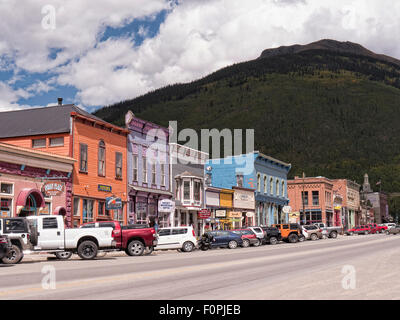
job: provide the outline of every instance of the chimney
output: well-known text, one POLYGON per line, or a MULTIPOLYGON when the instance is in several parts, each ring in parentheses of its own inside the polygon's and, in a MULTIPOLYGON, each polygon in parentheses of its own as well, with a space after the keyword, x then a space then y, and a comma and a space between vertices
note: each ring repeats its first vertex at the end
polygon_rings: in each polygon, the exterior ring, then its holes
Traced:
POLYGON ((62 104, 63 98, 58 98, 58 105, 61 106, 62 106, 62 104))

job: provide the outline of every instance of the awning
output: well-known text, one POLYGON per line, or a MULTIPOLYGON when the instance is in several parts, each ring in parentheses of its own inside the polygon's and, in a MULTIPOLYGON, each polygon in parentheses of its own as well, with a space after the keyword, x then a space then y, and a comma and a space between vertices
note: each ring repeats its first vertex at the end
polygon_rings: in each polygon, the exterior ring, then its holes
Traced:
POLYGON ((18 207, 25 207, 28 196, 32 194, 35 199, 37 207, 45 207, 45 201, 42 194, 39 190, 35 189, 32 189, 26 188, 21 190, 17 198, 16 205, 18 207))
POLYGON ((53 213, 55 215, 60 215, 65 216, 66 214, 66 209, 64 207, 60 206, 56 207, 53 213))

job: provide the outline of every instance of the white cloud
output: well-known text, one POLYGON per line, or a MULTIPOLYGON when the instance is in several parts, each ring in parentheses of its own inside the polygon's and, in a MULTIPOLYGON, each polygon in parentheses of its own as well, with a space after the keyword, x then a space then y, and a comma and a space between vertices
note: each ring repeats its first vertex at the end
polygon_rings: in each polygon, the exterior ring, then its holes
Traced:
POLYGON ((98 0, 94 6, 92 1, 73 0, 65 1, 50 1, 57 9, 57 27, 54 31, 42 29, 40 8, 49 1, 27 1, 22 11, 20 1, 0 1, 0 29, 3 33, 0 45, 0 52, 13 58, 16 67, 24 70, 41 72, 51 70, 55 75, 55 80, 58 84, 75 86, 78 90, 76 102, 86 106, 103 105, 134 97, 153 89, 173 83, 190 81, 233 63, 257 58, 264 49, 283 45, 304 44, 324 38, 356 42, 378 53, 383 53, 400 58, 400 43, 393 39, 400 27, 400 3, 387 0, 267 0, 209 0, 205 1, 191 0, 180 1, 162 24, 158 35, 145 41, 139 46, 134 46, 135 38, 115 38, 99 43, 101 33, 105 26, 122 26, 136 17, 151 16, 168 6, 167 1, 154 0, 116 1, 98 0), (63 48, 54 61, 48 58, 51 48, 63 48))

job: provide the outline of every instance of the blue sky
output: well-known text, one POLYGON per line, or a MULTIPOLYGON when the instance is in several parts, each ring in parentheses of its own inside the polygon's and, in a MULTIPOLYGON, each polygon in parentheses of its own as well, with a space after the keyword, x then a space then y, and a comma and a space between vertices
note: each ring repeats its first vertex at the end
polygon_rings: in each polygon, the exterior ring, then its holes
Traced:
POLYGON ((304 44, 326 38, 359 43, 372 51, 400 58, 400 44, 392 38, 400 29, 400 2, 392 2, 389 10, 377 0, 254 0, 250 1, 234 0, 116 0, 97 0, 95 7, 91 1, 71 0, 11 0, 0 2, 0 111, 43 106, 56 103, 58 97, 63 97, 65 103, 74 103, 90 111, 100 107, 133 98, 169 84, 191 81, 231 64, 257 58, 264 49, 283 45, 304 44))

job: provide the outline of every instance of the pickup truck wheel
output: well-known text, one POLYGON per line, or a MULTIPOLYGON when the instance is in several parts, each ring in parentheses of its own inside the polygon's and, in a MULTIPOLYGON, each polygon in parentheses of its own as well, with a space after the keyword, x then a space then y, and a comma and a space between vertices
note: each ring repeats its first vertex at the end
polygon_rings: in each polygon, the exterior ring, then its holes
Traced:
POLYGON ((318 235, 314 233, 312 234, 311 235, 311 240, 314 241, 318 239, 318 235))
POLYGON ((331 232, 330 234, 330 238, 334 238, 333 239, 337 238, 337 232, 331 232))
POLYGON ((146 247, 144 251, 144 255, 149 255, 154 251, 154 247, 152 246, 150 247, 146 247))
POLYGON ((246 239, 243 239, 242 247, 246 248, 250 246, 250 241, 246 239))
POLYGON ((257 247, 261 245, 262 244, 262 240, 258 239, 259 240, 252 245, 256 247, 257 247))
POLYGON ((231 249, 233 249, 237 248, 238 244, 236 241, 233 240, 228 243, 228 247, 231 249))
POLYGON ((97 256, 98 248, 96 244, 92 241, 88 240, 87 241, 83 241, 78 247, 78 254, 81 259, 88 260, 93 259, 97 256))
POLYGON ((7 255, 2 259, 2 262, 5 264, 17 264, 21 261, 23 257, 23 253, 20 248, 16 245, 12 245, 12 247, 9 251, 7 255))
POLYGON ((142 242, 137 240, 134 240, 130 242, 127 249, 128 255, 133 256, 139 256, 143 255, 145 248, 142 242))
POLYGON ((183 242, 182 251, 185 252, 189 252, 193 251, 194 247, 194 244, 192 242, 188 241, 187 240, 184 244, 183 242))
POLYGON ((62 260, 66 260, 72 257, 72 252, 68 252, 66 251, 64 252, 59 252, 55 253, 56 258, 62 260))
POLYGON ((290 236, 289 234, 288 240, 290 243, 294 243, 298 242, 298 238, 300 238, 295 234, 291 234, 290 236))

